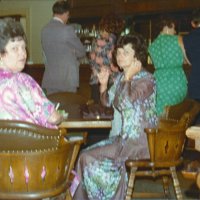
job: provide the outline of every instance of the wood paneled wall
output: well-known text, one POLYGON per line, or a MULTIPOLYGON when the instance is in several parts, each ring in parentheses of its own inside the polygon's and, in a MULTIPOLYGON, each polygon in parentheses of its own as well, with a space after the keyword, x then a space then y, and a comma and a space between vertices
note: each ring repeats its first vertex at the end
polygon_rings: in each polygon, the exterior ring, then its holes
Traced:
POLYGON ((195 8, 200 7, 200 0, 102 0, 98 1, 94 0, 70 0, 72 7, 71 13, 74 18, 100 17, 101 16, 108 13, 109 12, 114 12, 118 14, 127 15, 132 14, 153 13, 163 12, 170 11, 190 10, 195 8))
MULTIPOLYGON (((24 70, 22 71, 28 74, 34 78, 40 86, 42 81, 43 75, 45 69, 44 64, 35 64, 31 65, 26 65, 24 70)), ((79 69, 80 83, 81 84, 85 83, 89 85, 89 81, 91 72, 90 67, 88 64, 82 64, 79 69)), ((184 65, 183 67, 186 75, 188 77, 189 72, 190 74, 191 66, 188 65, 184 65)), ((151 65, 147 65, 146 68, 149 72, 153 73, 154 71, 154 66, 150 64, 151 65)))

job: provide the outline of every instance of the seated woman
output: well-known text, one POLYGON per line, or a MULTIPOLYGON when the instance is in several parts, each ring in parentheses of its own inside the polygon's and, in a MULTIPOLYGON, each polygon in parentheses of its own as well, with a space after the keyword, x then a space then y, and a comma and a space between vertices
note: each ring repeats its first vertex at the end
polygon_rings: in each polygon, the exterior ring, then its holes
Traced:
POLYGON ((117 44, 116 58, 119 66, 123 71, 115 80, 108 92, 107 89, 107 84, 109 77, 109 73, 108 69, 102 70, 98 75, 100 86, 101 99, 103 104, 108 106, 113 105, 114 109, 120 112, 122 120, 122 127, 119 135, 111 137, 96 144, 82 151, 77 162, 76 169, 80 179, 80 183, 75 194, 74 199, 82 200, 83 199, 124 199, 127 187, 127 182, 125 162, 128 158, 137 159, 142 159, 149 158, 149 154, 147 140, 144 130, 145 127, 154 127, 157 123, 157 118, 155 106, 156 96, 155 80, 152 75, 142 67, 146 65, 147 51, 147 47, 142 36, 136 34, 119 37, 117 44))
POLYGON ((164 111, 165 106, 178 104, 184 100, 186 96, 187 92, 187 79, 183 69, 184 56, 185 54, 182 45, 180 37, 176 35, 175 26, 175 21, 169 17, 166 17, 161 20, 160 25, 160 32, 156 39, 153 41, 148 50, 155 68, 154 76, 156 81, 157 94, 156 101, 156 108, 158 116, 162 116, 164 111))
POLYGON ((25 66, 27 56, 26 47, 26 39, 25 34, 22 27, 19 22, 16 22, 11 19, 0 19, 0 109, 0 119, 11 120, 18 120, 27 121, 39 125, 50 128, 56 128, 56 124, 60 123, 62 119, 61 115, 57 112, 55 108, 53 103, 48 100, 40 87, 30 76, 26 74, 21 72, 25 66))

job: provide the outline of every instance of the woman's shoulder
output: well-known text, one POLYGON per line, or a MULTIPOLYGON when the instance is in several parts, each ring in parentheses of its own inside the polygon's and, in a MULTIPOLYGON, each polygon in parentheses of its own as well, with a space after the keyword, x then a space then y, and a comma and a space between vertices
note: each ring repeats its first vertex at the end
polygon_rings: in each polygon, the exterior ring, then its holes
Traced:
POLYGON ((0 71, 0 77, 1 81, 0 83, 2 87, 8 86, 11 87, 16 88, 17 86, 17 88, 22 86, 25 87, 29 87, 29 88, 36 85, 35 83, 36 83, 32 77, 25 73, 19 72, 20 73, 16 73, 5 71, 0 71))
POLYGON ((142 68, 142 69, 139 73, 138 72, 139 76, 144 77, 153 77, 153 74, 148 71, 144 68, 142 68))
POLYGON ((7 79, 19 81, 19 80, 28 79, 32 79, 28 74, 21 72, 14 73, 9 71, 1 70, 0 71, 0 75, 1 79, 7 79))
MULTIPOLYGON (((143 68, 137 75, 135 78, 136 79, 135 80, 147 82, 155 82, 155 79, 152 73, 148 72, 147 70, 143 68)), ((134 79, 132 80, 133 81, 134 81, 134 79)))
POLYGON ((23 72, 19 72, 18 74, 17 72, 13 78, 17 80, 18 82, 25 83, 29 83, 33 85, 34 84, 36 84, 36 81, 29 75, 23 72))
POLYGON ((178 42, 178 36, 176 35, 170 35, 164 34, 160 34, 149 46, 148 50, 150 51, 148 52, 160 51, 160 48, 163 47, 163 44, 169 45, 170 43, 170 45, 178 42))
POLYGON ((171 40, 177 40, 178 39, 178 35, 163 34, 162 34, 160 34, 156 39, 155 41, 160 42, 171 40))

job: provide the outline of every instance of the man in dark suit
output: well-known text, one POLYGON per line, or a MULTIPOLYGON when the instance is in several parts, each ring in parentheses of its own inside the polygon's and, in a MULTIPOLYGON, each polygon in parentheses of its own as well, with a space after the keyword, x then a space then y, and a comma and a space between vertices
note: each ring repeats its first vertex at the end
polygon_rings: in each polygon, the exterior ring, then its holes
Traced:
MULTIPOLYGON (((192 15, 192 19, 191 24, 194 29, 187 35, 186 34, 183 38, 183 42, 187 57, 192 66, 191 69, 191 71, 189 75, 188 86, 188 97, 192 99, 194 99, 200 102, 200 83, 199 79, 200 75, 200 9, 196 9, 198 10, 193 11, 192 15)), ((195 124, 199 124, 200 122, 200 113, 196 120, 195 124)))
POLYGON ((80 40, 77 36, 73 27, 66 24, 69 18, 70 6, 67 1, 61 0, 63 1, 58 1, 53 5, 52 9, 53 13, 53 17, 48 24, 43 27, 41 34, 41 41, 44 54, 45 62, 45 70, 42 82, 42 86, 47 92, 47 94, 58 92, 66 91, 71 92, 76 92, 79 85, 79 66, 80 64, 78 59, 85 56, 86 51, 83 45, 80 40))

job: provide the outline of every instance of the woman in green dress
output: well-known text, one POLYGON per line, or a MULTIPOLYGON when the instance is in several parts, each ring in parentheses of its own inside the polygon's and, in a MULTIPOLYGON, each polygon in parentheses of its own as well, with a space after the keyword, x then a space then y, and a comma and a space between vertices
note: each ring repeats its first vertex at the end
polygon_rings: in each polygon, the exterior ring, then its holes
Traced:
POLYGON ((174 105, 182 101, 186 97, 187 91, 187 79, 184 72, 183 68, 184 56, 184 51, 182 47, 182 43, 180 37, 176 35, 175 27, 175 23, 171 18, 167 18, 161 21, 161 31, 157 38, 153 42, 148 49, 150 56, 155 68, 154 76, 156 80, 157 93, 156 102, 156 107, 157 113, 160 117, 164 111, 164 107, 168 105, 174 105))

